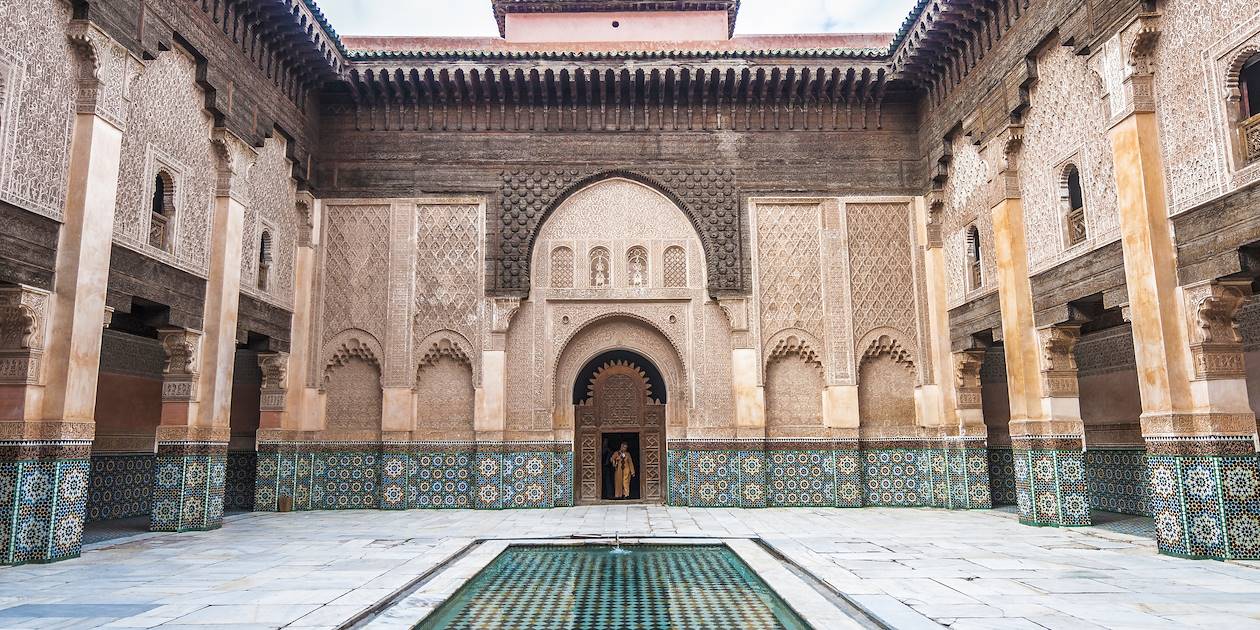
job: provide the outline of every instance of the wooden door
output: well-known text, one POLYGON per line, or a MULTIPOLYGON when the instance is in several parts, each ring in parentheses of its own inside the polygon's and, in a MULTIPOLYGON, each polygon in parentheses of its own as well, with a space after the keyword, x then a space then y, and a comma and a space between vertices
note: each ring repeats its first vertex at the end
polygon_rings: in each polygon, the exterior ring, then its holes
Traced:
POLYGON ((663 498, 663 450, 665 438, 665 405, 653 399, 648 379, 644 371, 631 361, 611 361, 601 366, 590 380, 587 390, 587 399, 576 407, 576 436, 579 466, 575 481, 577 502, 583 504, 598 503, 601 499, 603 459, 601 449, 601 433, 640 433, 640 460, 637 464, 642 500, 650 502, 661 502, 663 498))

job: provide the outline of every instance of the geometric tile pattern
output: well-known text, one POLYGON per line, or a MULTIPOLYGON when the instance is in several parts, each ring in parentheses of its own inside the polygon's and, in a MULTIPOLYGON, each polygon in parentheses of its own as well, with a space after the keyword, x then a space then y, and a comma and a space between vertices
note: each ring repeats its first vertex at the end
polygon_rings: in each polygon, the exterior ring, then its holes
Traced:
POLYGON ((785 448, 771 446, 765 450, 716 450, 671 448, 667 453, 668 504, 701 507, 807 507, 930 506, 957 509, 983 509, 991 507, 987 453, 983 447, 864 449, 821 447, 785 448))
POLYGON ((1256 454, 1234 455, 1148 455, 1151 501, 1160 552, 1195 558, 1234 559, 1260 559, 1260 467, 1256 454))
POLYGON ((23 457, 14 453, 34 443, 0 443, 0 564, 43 563, 78 557, 81 548, 90 472, 89 452, 90 442, 71 442, 39 443, 38 448, 54 451, 51 457, 23 457))
POLYGON ((416 628, 513 628, 543 630, 581 628, 632 628, 646 630, 695 628, 763 630, 806 627, 799 617, 741 560, 725 546, 662 546, 634 545, 629 554, 615 555, 605 546, 511 546, 416 628))
POLYGON ((228 452, 224 494, 224 510, 228 512, 253 511, 255 502, 255 477, 257 469, 257 460, 256 453, 252 451, 228 452))
POLYGON ((573 462, 571 450, 559 451, 552 442, 508 443, 447 442, 367 443, 304 443, 260 444, 255 477, 254 510, 276 511, 280 497, 291 497, 294 510, 331 509, 461 509, 544 508, 573 505, 573 462))
POLYGON ((1025 524, 1044 526, 1085 526, 1090 524, 1089 494, 1085 476, 1084 456, 1080 450, 1053 449, 1013 449, 1013 456, 1020 521, 1025 524))
POLYGON ((1010 447, 989 447, 988 452, 988 457, 990 488, 993 505, 1017 505, 1017 496, 1013 452, 1010 447))
POLYGON ((1085 463, 1091 508, 1115 513, 1150 516, 1148 468, 1145 449, 1101 449, 1095 448, 1085 452, 1085 463))
POLYGON ((92 522, 149 515, 151 511, 151 500, 154 487, 153 474, 155 455, 151 453, 120 453, 116 454, 93 454, 91 458, 91 470, 86 522, 92 522))
POLYGON ((154 485, 151 524, 151 530, 172 532, 212 530, 222 526, 227 457, 227 443, 191 442, 159 442, 154 472, 154 485))

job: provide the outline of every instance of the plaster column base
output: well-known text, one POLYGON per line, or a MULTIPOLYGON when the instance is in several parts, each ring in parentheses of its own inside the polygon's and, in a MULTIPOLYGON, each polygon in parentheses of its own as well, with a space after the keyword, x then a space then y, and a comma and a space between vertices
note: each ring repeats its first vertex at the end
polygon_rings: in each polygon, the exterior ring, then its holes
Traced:
POLYGON ((1087 526, 1091 524, 1089 495, 1085 473, 1083 439, 1079 436, 1017 436, 1012 438, 1012 451, 1020 522, 1028 525, 1061 527, 1087 526))
POLYGON ((52 562, 78 557, 80 553, 88 493, 91 441, 58 440, 54 441, 20 441, 0 442, 0 564, 9 565, 52 562))
POLYGON ((212 530, 222 526, 224 490, 227 462, 227 442, 187 442, 158 442, 150 531, 178 532, 212 530))
POLYGON ((1251 436, 1193 436, 1189 437, 1147 437, 1147 461, 1150 484, 1150 507, 1155 520, 1158 547, 1161 553, 1184 557, 1212 559, 1260 559, 1260 462, 1251 436))

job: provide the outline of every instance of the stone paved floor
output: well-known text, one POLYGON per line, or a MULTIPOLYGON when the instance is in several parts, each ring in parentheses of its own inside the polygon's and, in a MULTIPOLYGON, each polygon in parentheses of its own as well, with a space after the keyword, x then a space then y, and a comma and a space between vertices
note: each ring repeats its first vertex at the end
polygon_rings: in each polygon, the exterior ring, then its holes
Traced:
POLYGON ((696 509, 621 505, 530 511, 366 511, 254 514, 232 517, 221 531, 176 534, 148 534, 102 543, 72 561, 0 569, 0 628, 101 627, 333 627, 390 594, 461 549, 473 537, 517 538, 619 533, 624 536, 758 537, 898 628, 936 627, 932 621, 955 628, 1169 628, 1210 627, 1220 629, 1260 628, 1260 568, 1237 563, 1183 560, 1157 555, 1150 540, 1101 530, 1036 528, 1019 525, 1011 514, 989 511, 957 512, 927 509, 696 509))

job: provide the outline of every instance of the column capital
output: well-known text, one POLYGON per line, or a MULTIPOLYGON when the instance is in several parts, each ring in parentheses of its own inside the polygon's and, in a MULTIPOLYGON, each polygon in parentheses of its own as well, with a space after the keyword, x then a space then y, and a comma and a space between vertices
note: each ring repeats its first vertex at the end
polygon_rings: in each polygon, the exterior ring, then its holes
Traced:
POLYGON ((1239 333, 1236 317, 1239 309, 1251 296, 1251 280, 1215 280, 1182 287, 1182 293, 1185 301, 1187 320, 1187 330, 1194 367, 1194 380, 1245 379, 1242 338, 1239 333))
POLYGON ((315 197, 308 191, 298 191, 296 195, 295 206, 298 222, 298 246, 303 247, 314 247, 315 197))
POLYGON ((1074 350, 1080 337, 1080 325, 1060 324, 1037 329, 1044 395, 1051 398, 1072 398, 1078 396, 1077 366, 1074 355, 1074 350))
POLYGON ((158 331, 160 341, 167 359, 163 371, 162 400, 167 401, 196 401, 196 383, 198 379, 198 370, 201 336, 201 332, 180 328, 163 328, 158 331))
POLYGON ((939 189, 932 189, 924 199, 927 206, 927 223, 926 227, 927 233, 926 245, 928 249, 939 249, 943 247, 942 231, 945 211, 945 202, 943 190, 939 189))
POLYGON ((140 65, 124 47, 88 20, 74 19, 67 24, 66 34, 76 55, 78 78, 76 113, 97 115, 119 129, 125 129, 127 91, 129 82, 136 75, 140 65))
POLYGON ((967 349, 952 352, 954 364, 955 386, 957 397, 957 405, 959 409, 982 409, 982 386, 980 374, 986 351, 982 349, 967 349))
POLYGON ((248 176, 257 156, 257 150, 227 131, 217 129, 211 139, 217 163, 217 174, 216 195, 220 197, 229 197, 243 204, 248 204, 248 176))
POLYGON ((754 343, 750 328, 750 299, 743 296, 728 296, 718 298, 718 305, 727 319, 732 333, 732 347, 737 348, 754 348, 754 343))
POLYGON ((284 411, 287 388, 289 354, 285 352, 275 352, 271 353, 260 353, 257 357, 262 375, 260 409, 264 411, 284 411))
POLYGON ((36 385, 40 383, 42 360, 45 348, 51 295, 48 291, 24 285, 0 287, 0 384, 36 385))

